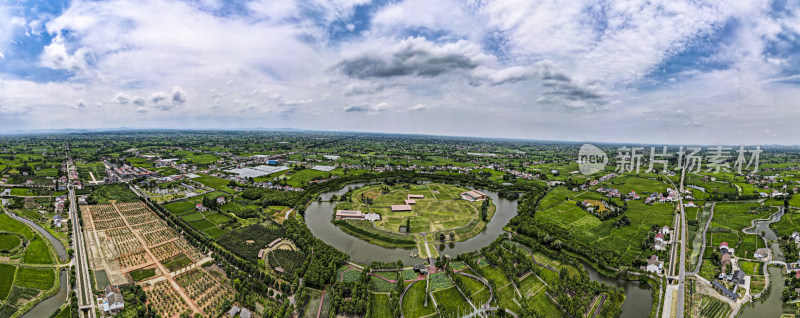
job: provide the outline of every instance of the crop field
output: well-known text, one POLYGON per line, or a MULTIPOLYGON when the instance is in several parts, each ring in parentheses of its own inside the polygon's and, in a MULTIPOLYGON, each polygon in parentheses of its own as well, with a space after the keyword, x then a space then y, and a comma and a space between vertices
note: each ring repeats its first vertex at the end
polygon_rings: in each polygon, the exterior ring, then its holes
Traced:
POLYGON ((13 284, 17 267, 12 265, 6 264, 0 264, 0 299, 5 299, 10 291, 13 284))
MULTIPOLYGON (((558 226, 571 233, 578 239, 610 251, 615 251, 621 255, 622 262, 629 263, 638 258, 642 258, 641 242, 650 230, 652 225, 656 224, 660 226, 671 225, 673 219, 674 205, 665 203, 658 203, 651 205, 646 205, 639 201, 628 201, 628 210, 623 214, 630 219, 630 225, 614 229, 615 218, 602 221, 572 203, 568 203, 557 205, 552 208, 537 211, 535 218, 558 226)), ((554 202, 563 197, 563 193, 548 193, 542 201, 554 202)))
MULTIPOLYGON (((770 227, 775 231, 777 235, 782 236, 786 236, 791 234, 792 232, 800 230, 800 212, 794 211, 793 210, 789 213, 787 208, 787 213, 784 214, 779 222, 771 224, 770 227)), ((794 195, 790 201, 795 200, 800 200, 800 195, 794 195)))
POLYGON ((594 187, 602 187, 618 189, 623 194, 627 194, 632 191, 636 191, 639 195, 656 192, 661 193, 665 192, 669 186, 668 184, 654 179, 644 178, 628 175, 623 175, 611 179, 594 187))
POLYGON ((217 240, 223 247, 245 259, 256 259, 258 256, 258 251, 274 240, 285 236, 285 229, 279 225, 271 223, 255 224, 237 229, 217 239, 217 240))
POLYGON ((356 190, 352 197, 354 202, 347 207, 340 205, 339 207, 377 213, 381 215, 381 220, 375 223, 376 227, 390 231, 398 232, 400 226, 405 226, 407 220, 410 220, 412 233, 429 232, 450 229, 467 225, 473 218, 478 217, 482 202, 470 202, 456 198, 458 194, 469 189, 443 184, 432 184, 428 185, 411 185, 409 189, 399 186, 389 187, 388 193, 383 193, 382 189, 389 186, 377 185, 369 186, 356 190), (416 203, 411 206, 413 211, 405 212, 391 212, 390 205, 405 205, 404 201, 409 194, 420 194, 426 196, 422 199, 415 199, 416 203), (372 204, 365 204, 364 200, 372 200, 372 204))
POLYGON ((176 277, 176 281, 201 308, 203 312, 207 313, 212 316, 217 316, 223 312, 218 311, 218 307, 224 302, 232 299, 232 293, 227 287, 219 282, 205 270, 201 268, 195 268, 176 277))
POLYGON ((426 316, 437 313, 432 301, 428 301, 427 307, 423 306, 425 299, 428 295, 425 291, 426 285, 424 281, 419 281, 414 283, 408 290, 404 297, 403 301, 401 305, 403 313, 405 317, 413 318, 426 316))
POLYGON ((466 287, 466 289, 462 290, 470 299, 474 305, 479 306, 486 303, 489 299, 490 293, 488 288, 480 282, 472 278, 461 275, 463 276, 460 276, 462 281, 466 287))
POLYGON ((393 318, 389 303, 389 296, 386 294, 373 294, 372 297, 371 307, 371 311, 372 317, 377 318, 393 318))
POLYGON ((697 308, 695 309, 698 313, 697 317, 708 318, 715 318, 728 317, 731 311, 731 309, 729 305, 712 297, 704 295, 701 295, 699 300, 697 304, 697 308))
POLYGON ((433 295, 436 299, 437 304, 443 304, 445 309, 441 314, 443 316, 448 316, 457 317, 464 316, 465 314, 473 311, 469 304, 454 286, 449 288, 433 292, 433 295))
POLYGON ((139 197, 124 184, 110 184, 95 187, 87 200, 91 203, 94 202, 98 204, 106 204, 113 200, 120 202, 134 202, 139 201, 139 197))
POLYGON ((139 269, 129 272, 134 282, 135 281, 136 282, 148 279, 156 275, 156 271, 155 267, 150 267, 152 268, 147 268, 139 269))
POLYGON ((232 189, 227 186, 230 181, 205 174, 197 174, 200 176, 191 180, 201 183, 206 186, 214 189, 232 194, 234 193, 233 189, 232 189))
POLYGON ((277 249, 269 252, 268 255, 269 265, 274 269, 279 267, 283 269, 285 273, 288 277, 292 277, 296 269, 302 264, 305 259, 304 254, 300 251, 277 249))
POLYGON ((33 230, 26 225, 18 221, 13 219, 4 213, 0 213, 0 231, 11 232, 22 234, 26 239, 30 240, 34 238, 33 230))
POLYGON ((394 289, 396 284, 387 281, 378 277, 372 276, 370 276, 370 280, 372 288, 373 291, 378 292, 390 292, 394 289))
POLYGON ((440 272, 429 275, 430 286, 430 290, 433 291, 452 287, 453 283, 451 279, 447 276, 445 272, 440 272))
POLYGON ((53 264, 54 260, 50 250, 47 244, 44 239, 37 235, 35 239, 31 241, 25 250, 23 261, 29 264, 53 264))
MULTIPOLYGON (((105 270, 111 283, 115 285, 161 277, 166 279, 144 288, 148 296, 148 302, 162 317, 177 317, 190 307, 168 280, 173 279, 156 269, 156 262, 161 262, 168 271, 175 271, 193 263, 203 261, 204 257, 174 230, 163 221, 142 202, 121 202, 113 204, 81 206, 83 220, 87 234, 87 243, 94 269, 105 270), (106 248, 100 253, 98 246, 114 246, 110 249, 106 248), (147 254, 152 254, 155 260, 151 259, 147 254), (147 265, 140 269, 134 269, 142 265, 147 265)), ((217 308, 223 297, 229 297, 228 286, 216 280, 203 269, 194 269, 190 272, 202 273, 184 277, 189 272, 176 276, 175 280, 181 279, 181 287, 187 294, 192 303, 197 305, 204 314, 218 316, 217 308), (214 283, 207 289, 199 289, 198 284, 214 283), (195 279, 195 275, 202 276, 195 279)))
POLYGON ((54 286, 55 278, 55 273, 53 269, 49 268, 32 268, 22 267, 18 269, 17 275, 16 284, 23 287, 33 288, 41 290, 47 290, 54 286))
POLYGON ((710 227, 709 232, 720 232, 712 234, 712 242, 713 246, 719 246, 719 242, 726 241, 731 246, 735 248, 734 253, 740 257, 752 258, 754 251, 759 248, 765 247, 764 242, 756 235, 747 235, 740 230, 751 226, 751 221, 756 219, 765 218, 776 210, 769 208, 761 209, 759 203, 736 203, 722 202, 715 205, 714 214, 710 227), (722 232, 726 230, 730 233, 722 232))
POLYGON ((755 262, 740 260, 738 263, 741 269, 748 275, 762 275, 763 273, 763 263, 761 262, 755 262))
POLYGON ((11 250, 15 248, 21 244, 21 240, 16 235, 2 233, 1 235, 0 233, 0 250, 11 250))
POLYGON ((326 172, 309 169, 304 169, 296 172, 292 172, 289 176, 286 182, 289 186, 303 188, 307 186, 308 182, 316 178, 327 178, 331 176, 331 172, 326 172))
POLYGON ((184 311, 188 310, 186 303, 180 296, 176 290, 166 281, 159 281, 152 286, 152 288, 145 289, 148 305, 152 306, 155 311, 163 317, 177 317, 184 311))
POLYGON ((182 268, 187 266, 193 262, 189 257, 182 253, 177 255, 160 262, 170 271, 175 271, 182 268))

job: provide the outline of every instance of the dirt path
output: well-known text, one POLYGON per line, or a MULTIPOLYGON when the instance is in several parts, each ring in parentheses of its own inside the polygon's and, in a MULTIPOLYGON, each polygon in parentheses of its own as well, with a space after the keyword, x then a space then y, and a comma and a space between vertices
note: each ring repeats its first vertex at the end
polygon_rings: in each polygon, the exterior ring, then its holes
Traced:
POLYGON ((198 306, 177 283, 171 275, 169 270, 158 261, 147 245, 146 241, 140 235, 138 231, 134 230, 115 203, 112 203, 112 205, 131 232, 135 235, 142 245, 147 255, 153 260, 154 260, 156 265, 162 274, 174 289, 178 292, 181 297, 195 313, 202 313, 198 306))

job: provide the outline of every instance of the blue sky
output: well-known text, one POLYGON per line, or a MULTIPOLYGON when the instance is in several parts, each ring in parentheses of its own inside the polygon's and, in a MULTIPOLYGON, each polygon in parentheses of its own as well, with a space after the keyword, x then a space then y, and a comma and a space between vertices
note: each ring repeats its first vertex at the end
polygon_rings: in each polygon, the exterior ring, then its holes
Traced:
POLYGON ((137 127, 144 128, 219 128, 234 129, 291 127, 305 129, 393 132, 560 140, 748 144, 797 144, 800 139, 800 47, 800 20, 797 1, 627 0, 614 1, 496 0, 483 1, 359 0, 215 1, 116 0, 110 1, 4 1, 0 8, 0 130, 137 127))

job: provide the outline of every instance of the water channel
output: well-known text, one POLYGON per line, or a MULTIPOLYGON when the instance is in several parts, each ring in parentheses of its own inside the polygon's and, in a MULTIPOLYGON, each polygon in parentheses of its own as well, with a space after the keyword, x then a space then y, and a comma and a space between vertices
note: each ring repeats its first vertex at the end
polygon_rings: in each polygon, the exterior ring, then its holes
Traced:
MULTIPOLYGON (((58 309, 66 301, 68 293, 68 279, 66 270, 61 270, 59 275, 60 285, 59 291, 54 295, 38 303, 29 311, 22 316, 22 318, 27 318, 48 317, 58 309)), ((51 243, 62 262, 68 260, 68 255, 63 244, 49 232, 39 225, 30 220, 16 215, 12 213, 8 213, 11 217, 28 225, 35 229, 41 235, 47 238, 51 243)))
MULTIPOLYGON (((391 262, 401 260, 404 264, 409 265, 422 262, 419 258, 410 257, 411 252, 416 249, 388 248, 375 245, 345 233, 331 222, 335 207, 335 203, 328 202, 332 195, 340 196, 351 189, 364 186, 364 182, 345 186, 340 190, 328 192, 321 195, 323 201, 310 203, 305 213, 305 220, 313 235, 349 255, 351 261, 362 264, 369 264, 373 261, 391 262)), ((484 231, 476 236, 465 241, 438 245, 439 253, 454 256, 459 254, 478 250, 488 245, 504 232, 503 228, 517 213, 517 202, 498 197, 497 192, 481 189, 477 189, 490 196, 497 208, 496 212, 484 231)), ((621 318, 646 316, 650 312, 652 305, 652 291, 649 285, 636 281, 629 281, 607 277, 594 270, 591 266, 585 265, 591 279, 624 288, 626 300, 623 305, 621 318)))
MULTIPOLYGON (((769 279, 769 293, 762 297, 745 306, 738 317, 745 318, 780 317, 783 313, 781 296, 784 286, 784 280, 782 270, 777 267, 770 266, 768 269, 769 279)), ((783 261, 785 260, 777 242, 778 237, 768 225, 779 222, 784 212, 784 208, 780 207, 778 212, 774 214, 767 220, 755 221, 754 231, 744 231, 748 233, 756 233, 761 235, 769 241, 773 241, 771 248, 774 261, 783 261)))

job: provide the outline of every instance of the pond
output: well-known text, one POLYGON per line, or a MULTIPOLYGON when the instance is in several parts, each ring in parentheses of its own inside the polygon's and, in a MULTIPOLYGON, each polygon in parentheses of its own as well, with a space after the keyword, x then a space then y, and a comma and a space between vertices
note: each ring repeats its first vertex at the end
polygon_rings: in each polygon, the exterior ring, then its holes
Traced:
MULTIPOLYGON (((369 264, 373 261, 390 262, 400 260, 407 265, 424 262, 420 259, 410 257, 410 253, 416 249, 388 248, 374 245, 345 233, 331 222, 334 213, 335 203, 327 202, 333 194, 339 196, 354 188, 364 186, 366 183, 350 184, 339 190, 325 193, 321 195, 323 201, 311 203, 305 213, 305 220, 313 235, 331 245, 350 256, 351 261, 362 264, 369 264)), ((496 213, 487 225, 486 229, 474 237, 464 241, 438 245, 439 253, 454 256, 459 254, 478 250, 494 241, 498 236, 504 233, 503 229, 507 224, 517 213, 517 202, 499 197, 497 192, 483 189, 477 189, 490 196, 497 208, 496 213)), ((626 300, 623 305, 621 317, 642 317, 642 313, 649 313, 652 306, 652 291, 648 284, 635 281, 630 281, 607 277, 602 275, 589 266, 585 265, 591 279, 624 288, 626 300)))

